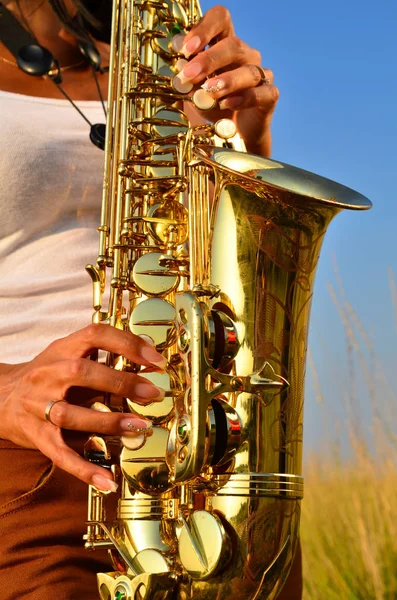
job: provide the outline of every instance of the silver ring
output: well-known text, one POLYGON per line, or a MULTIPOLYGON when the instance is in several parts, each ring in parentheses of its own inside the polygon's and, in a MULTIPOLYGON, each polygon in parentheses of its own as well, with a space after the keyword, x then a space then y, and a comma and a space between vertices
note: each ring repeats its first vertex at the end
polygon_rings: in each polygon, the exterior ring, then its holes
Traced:
POLYGON ((260 75, 261 78, 256 87, 260 86, 261 85, 267 85, 271 84, 271 81, 267 76, 264 68, 258 65, 254 65, 257 69, 259 71, 260 75))
POLYGON ((56 403, 61 402, 67 402, 63 400, 58 400, 56 401, 50 401, 47 406, 45 410, 45 420, 55 425, 52 421, 50 417, 50 415, 52 408, 56 403))

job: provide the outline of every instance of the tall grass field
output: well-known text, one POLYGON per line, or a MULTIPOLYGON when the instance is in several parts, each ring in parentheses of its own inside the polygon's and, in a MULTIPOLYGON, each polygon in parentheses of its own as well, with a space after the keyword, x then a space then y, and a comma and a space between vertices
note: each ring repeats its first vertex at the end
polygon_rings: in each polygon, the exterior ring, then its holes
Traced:
MULTIPOLYGON (((316 452, 310 451, 305 460, 305 495, 302 505, 301 537, 302 541, 304 578, 304 600, 397 600, 397 435, 397 395, 377 356, 369 337, 354 311, 346 299, 340 281, 335 288, 330 286, 330 292, 342 323, 346 342, 345 364, 347 372, 342 401, 344 413, 337 426, 330 413, 328 417, 330 434, 327 447, 316 452), (339 439, 333 434, 340 428, 339 439), (362 399, 365 395, 365 405, 363 410, 362 399)), ((321 379, 309 354, 309 374, 317 387, 318 402, 327 405, 320 388, 321 379)), ((394 309, 396 315, 396 287, 391 273, 390 284, 394 309)), ((390 318, 390 327, 396 324, 390 318)))

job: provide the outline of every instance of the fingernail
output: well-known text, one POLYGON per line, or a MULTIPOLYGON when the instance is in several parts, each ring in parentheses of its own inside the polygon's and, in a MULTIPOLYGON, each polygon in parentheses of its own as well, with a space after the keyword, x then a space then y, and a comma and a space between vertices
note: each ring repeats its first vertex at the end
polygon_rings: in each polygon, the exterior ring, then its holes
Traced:
POLYGON ((244 100, 245 99, 241 96, 236 96, 228 98, 227 98, 220 101, 219 104, 220 109, 224 110, 225 109, 232 109, 236 108, 242 104, 244 100))
POLYGON ((98 474, 96 474, 92 476, 92 485, 98 489, 98 490, 116 492, 118 488, 118 484, 114 481, 105 477, 105 476, 98 474))
POLYGON ((190 63, 186 66, 184 68, 178 75, 183 84, 184 83, 188 81, 191 81, 199 76, 202 72, 202 67, 199 62, 193 63, 194 62, 190 63))
POLYGON ((123 432, 132 434, 137 435, 141 435, 142 433, 147 434, 151 434, 153 429, 152 422, 148 420, 138 419, 140 418, 134 418, 128 417, 130 418, 125 418, 121 421, 120 426, 123 432))
POLYGON ((154 347, 146 346, 141 346, 140 353, 143 359, 160 368, 160 369, 164 369, 167 364, 167 360, 159 353, 155 349, 154 347))
POLYGON ((179 53, 181 52, 184 45, 184 41, 186 36, 186 34, 177 34, 172 38, 171 43, 172 48, 175 52, 179 53))
POLYGON ((224 80, 220 78, 214 78, 207 80, 201 87, 206 91, 210 93, 214 93, 218 92, 222 90, 226 87, 226 84, 224 80))
POLYGON ((159 387, 153 385, 149 383, 139 383, 135 385, 135 396, 142 398, 150 398, 154 400, 162 400, 165 395, 165 390, 159 387))
POLYGON ((180 51, 181 53, 185 55, 186 58, 188 58, 194 53, 198 50, 201 45, 201 41, 200 37, 195 35, 196 36, 191 37, 186 43, 184 43, 180 51))
POLYGON ((179 58, 176 62, 174 66, 175 69, 177 73, 181 72, 185 66, 186 67, 188 65, 188 61, 185 59, 179 58))

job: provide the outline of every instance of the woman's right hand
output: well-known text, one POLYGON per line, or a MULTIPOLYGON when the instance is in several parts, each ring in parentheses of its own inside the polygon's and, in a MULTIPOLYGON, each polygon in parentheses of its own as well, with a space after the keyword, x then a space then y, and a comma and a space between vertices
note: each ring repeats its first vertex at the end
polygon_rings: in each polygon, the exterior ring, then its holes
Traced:
POLYGON ((0 377, 0 401, 1 411, 0 436, 26 448, 35 448, 51 459, 54 465, 72 474, 88 484, 92 484, 99 489, 116 491, 116 486, 109 471, 84 459, 67 445, 63 439, 61 429, 111 435, 135 435, 133 428, 145 428, 151 431, 151 423, 132 414, 112 412, 99 412, 83 406, 67 402, 72 388, 79 388, 79 404, 83 404, 92 398, 96 393, 107 392, 116 396, 127 397, 141 404, 164 399, 164 390, 156 387, 137 374, 115 370, 109 367, 90 360, 89 356, 98 349, 112 352, 140 365, 164 368, 166 361, 147 341, 126 331, 122 331, 107 325, 99 324, 89 326, 64 338, 56 340, 32 361, 19 365, 11 365, 0 377), (55 402, 52 406, 50 415, 51 421, 46 420, 46 409, 51 401, 55 402))

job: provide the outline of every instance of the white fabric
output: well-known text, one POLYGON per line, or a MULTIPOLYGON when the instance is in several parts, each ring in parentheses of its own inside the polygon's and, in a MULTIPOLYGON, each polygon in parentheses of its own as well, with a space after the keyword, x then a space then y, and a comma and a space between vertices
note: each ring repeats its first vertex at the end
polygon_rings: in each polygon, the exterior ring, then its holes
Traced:
MULTIPOLYGON (((92 316, 92 284, 84 268, 87 263, 95 263, 98 251, 98 234, 95 228, 99 225, 104 154, 89 141, 89 126, 67 101, 27 96, 0 91, 0 362, 17 363, 29 360, 39 353, 53 340, 66 335, 89 324, 92 316)), ((105 121, 100 102, 86 101, 76 103, 92 123, 105 121)))

